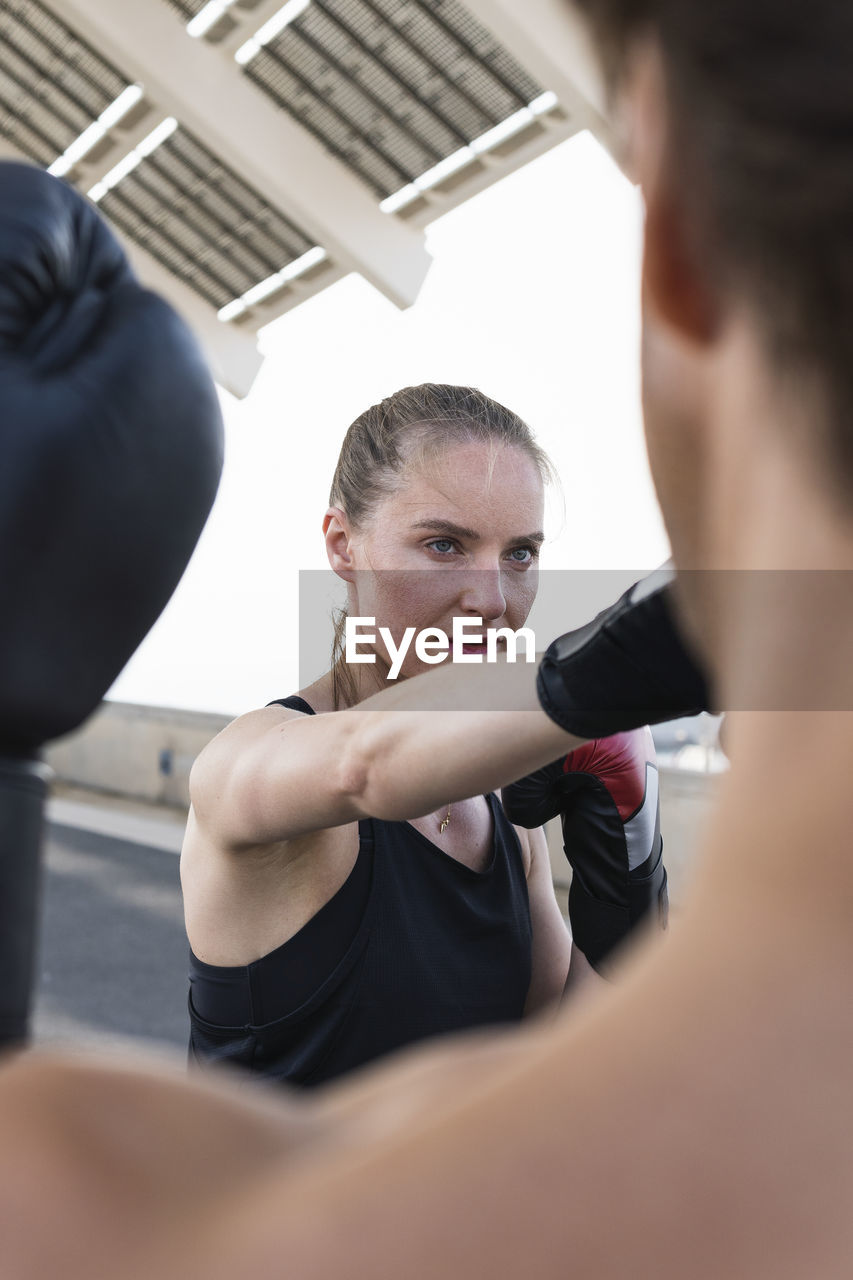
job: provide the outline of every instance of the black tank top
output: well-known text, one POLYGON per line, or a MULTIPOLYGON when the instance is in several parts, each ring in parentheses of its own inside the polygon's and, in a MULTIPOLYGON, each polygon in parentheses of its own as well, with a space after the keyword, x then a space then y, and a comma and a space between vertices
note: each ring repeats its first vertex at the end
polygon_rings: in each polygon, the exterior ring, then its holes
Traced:
MULTIPOLYGON (((275 950, 247 966, 225 967, 208 965, 190 954, 190 1058, 234 1062, 268 1077, 306 1086, 322 1083, 400 1047, 439 1033, 520 1020, 531 977, 531 929, 526 879, 519 840, 495 795, 486 796, 494 828, 492 858, 487 870, 478 872, 453 859, 409 823, 364 819, 359 822, 359 851, 352 872, 337 893, 299 932, 275 950)), ((305 701, 292 696, 279 704, 313 714, 305 701)))

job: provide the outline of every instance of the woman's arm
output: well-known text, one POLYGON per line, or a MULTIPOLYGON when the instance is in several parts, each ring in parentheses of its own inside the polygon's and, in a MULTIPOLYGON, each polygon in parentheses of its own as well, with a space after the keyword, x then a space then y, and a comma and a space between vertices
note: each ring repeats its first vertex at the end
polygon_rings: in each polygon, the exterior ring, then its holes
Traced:
POLYGON ((460 667, 449 664, 388 689, 341 713, 304 717, 268 709, 237 721, 204 752, 190 784, 196 815, 223 847, 265 846, 369 816, 401 821, 429 813, 443 804, 499 788, 569 752, 584 741, 707 706, 707 687, 673 626, 669 578, 654 575, 634 587, 593 622, 554 641, 539 665, 506 662, 460 667))
POLYGON ((592 967, 582 951, 572 941, 569 971, 564 993, 564 1000, 572 1000, 574 1006, 581 996, 598 991, 608 986, 608 980, 603 977, 592 967))
POLYGON ((540 827, 527 833, 530 843, 530 866, 527 879, 532 931, 532 964, 531 981, 524 1012, 525 1016, 533 1015, 550 1007, 555 1011, 563 995, 569 971, 572 947, 571 938, 555 897, 547 844, 544 828, 540 827))
POLYGON ((368 816, 402 821, 428 813, 444 804, 496 789, 578 745, 579 740, 558 727, 540 707, 536 689, 537 665, 501 663, 443 667, 392 687, 345 711, 306 717, 277 706, 256 711, 233 722, 202 753, 192 771, 190 789, 195 816, 227 849, 269 845, 368 816))

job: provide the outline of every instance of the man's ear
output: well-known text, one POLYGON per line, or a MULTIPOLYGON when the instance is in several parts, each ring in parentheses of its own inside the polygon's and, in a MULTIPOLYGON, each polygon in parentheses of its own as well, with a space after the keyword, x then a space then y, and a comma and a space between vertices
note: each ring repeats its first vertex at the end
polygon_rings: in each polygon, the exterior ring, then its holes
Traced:
POLYGON ((346 514, 341 508, 331 507, 326 512, 323 522, 323 530, 330 567, 338 576, 347 581, 353 581, 355 572, 351 544, 351 528, 346 514))
POLYGON ((713 341, 719 332, 719 314, 718 296, 711 285, 705 263, 700 262, 681 199, 662 183, 646 199, 642 287, 645 307, 685 340, 702 347, 713 341))
POLYGON ((687 194, 688 175, 679 171, 678 159, 673 155, 671 120, 663 62, 657 42, 649 39, 639 42, 631 58, 626 89, 629 99, 630 135, 629 146, 631 175, 641 186, 646 210, 644 234, 643 275, 644 307, 684 340, 701 346, 715 340, 720 324, 720 305, 707 258, 701 253, 695 227, 691 224, 687 194))

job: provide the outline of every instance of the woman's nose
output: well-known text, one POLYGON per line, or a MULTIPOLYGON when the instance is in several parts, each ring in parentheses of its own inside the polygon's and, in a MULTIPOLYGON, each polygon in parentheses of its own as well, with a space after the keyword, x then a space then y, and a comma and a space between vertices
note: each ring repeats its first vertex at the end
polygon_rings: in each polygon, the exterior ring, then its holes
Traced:
POLYGON ((460 599, 460 603, 465 612, 472 616, 480 616, 485 622, 493 621, 503 616, 506 610, 506 599, 504 593, 500 567, 472 569, 465 574, 465 581, 460 599))

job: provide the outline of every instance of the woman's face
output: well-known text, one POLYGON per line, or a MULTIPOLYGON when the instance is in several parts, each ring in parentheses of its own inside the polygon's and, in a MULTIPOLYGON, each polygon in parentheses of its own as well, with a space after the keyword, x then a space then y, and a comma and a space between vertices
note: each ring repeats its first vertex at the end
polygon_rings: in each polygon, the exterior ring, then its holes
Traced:
MULTIPOLYGON (((439 628, 451 638, 454 618, 481 618, 485 627, 518 629, 524 625, 536 594, 544 509, 543 483, 537 465, 521 448, 462 443, 447 447, 430 465, 405 471, 393 493, 384 498, 360 530, 352 531, 349 546, 353 569, 350 616, 375 617, 376 651, 388 661, 389 651, 379 635, 379 627, 387 627, 398 645, 406 628, 439 628)), ((413 641, 400 668, 400 676, 410 676, 429 668, 416 654, 413 641)), ((464 653, 486 652, 483 644, 465 644, 464 653)))

